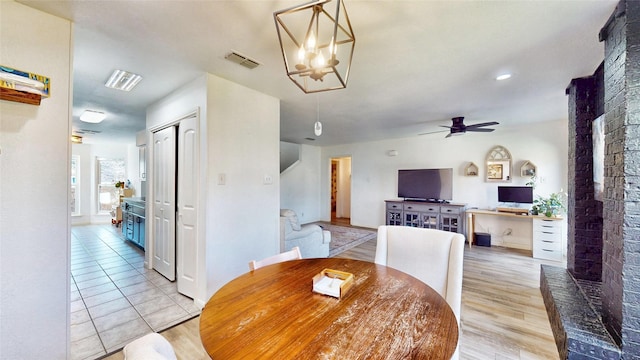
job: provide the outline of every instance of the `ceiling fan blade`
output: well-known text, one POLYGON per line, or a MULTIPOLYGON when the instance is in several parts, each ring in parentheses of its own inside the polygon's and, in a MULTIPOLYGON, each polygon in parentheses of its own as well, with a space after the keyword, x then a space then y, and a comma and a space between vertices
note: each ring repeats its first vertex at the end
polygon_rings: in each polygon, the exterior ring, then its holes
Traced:
MULTIPOLYGON (((493 129, 483 128, 487 126, 499 125, 499 122, 488 122, 480 123, 469 125, 464 125, 463 121, 464 117, 457 117, 452 119, 453 123, 453 126, 437 125, 440 127, 446 128, 450 131, 446 138, 450 137, 454 135, 463 135, 466 131, 475 132, 491 132, 495 130, 493 129)), ((422 135, 438 133, 446 131, 445 129, 441 131, 437 131, 422 133, 417 135, 422 135)))
POLYGON ((426 135, 431 134, 440 133, 448 131, 449 130, 440 130, 438 131, 428 132, 422 133, 417 134, 419 135, 426 135))
POLYGON ((496 122, 484 122, 486 123, 481 123, 469 125, 466 127, 467 129, 472 128, 486 127, 487 126, 497 125, 500 123, 496 122))

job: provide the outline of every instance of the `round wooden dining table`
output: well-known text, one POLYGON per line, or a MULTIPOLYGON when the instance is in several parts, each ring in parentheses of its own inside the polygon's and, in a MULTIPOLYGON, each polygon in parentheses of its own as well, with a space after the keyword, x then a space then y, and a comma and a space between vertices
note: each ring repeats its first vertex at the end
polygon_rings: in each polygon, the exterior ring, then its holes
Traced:
POLYGON ((239 276, 222 287, 209 300, 202 311, 200 319, 200 336, 204 347, 211 359, 450 359, 456 348, 458 340, 458 327, 455 315, 444 299, 433 289, 410 275, 388 267, 364 261, 336 258, 322 258, 287 261, 257 269, 239 276), (325 269, 344 271, 354 275, 355 283, 340 299, 313 292, 312 278, 325 269))

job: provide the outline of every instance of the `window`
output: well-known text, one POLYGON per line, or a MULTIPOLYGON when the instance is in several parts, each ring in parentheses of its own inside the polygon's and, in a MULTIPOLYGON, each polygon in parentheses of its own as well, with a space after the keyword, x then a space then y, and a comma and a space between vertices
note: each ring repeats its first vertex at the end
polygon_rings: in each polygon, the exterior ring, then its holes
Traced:
POLYGON ((109 159, 97 158, 97 175, 98 213, 101 214, 109 213, 115 206, 119 205, 120 188, 115 187, 116 182, 123 181, 125 178, 125 163, 123 159, 109 159))
POLYGON ((81 214, 80 211, 80 157, 77 155, 72 155, 71 160, 71 170, 70 179, 71 191, 70 210, 72 216, 77 216, 81 214))

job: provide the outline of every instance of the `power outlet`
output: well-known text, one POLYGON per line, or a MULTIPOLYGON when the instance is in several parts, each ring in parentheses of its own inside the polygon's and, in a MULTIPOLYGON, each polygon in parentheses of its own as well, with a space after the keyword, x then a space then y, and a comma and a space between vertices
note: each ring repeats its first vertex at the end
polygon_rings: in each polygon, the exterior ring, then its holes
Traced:
POLYGON ((268 185, 274 184, 273 183, 273 179, 271 175, 265 174, 263 178, 263 184, 268 185))

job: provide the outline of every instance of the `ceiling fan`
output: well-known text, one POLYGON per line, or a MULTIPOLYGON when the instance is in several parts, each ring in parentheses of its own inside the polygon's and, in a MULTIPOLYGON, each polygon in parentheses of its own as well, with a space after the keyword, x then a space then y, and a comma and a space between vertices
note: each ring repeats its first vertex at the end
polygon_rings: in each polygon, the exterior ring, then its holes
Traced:
MULTIPOLYGON (((461 135, 467 132, 491 132, 496 129, 484 128, 488 126, 498 125, 498 122, 488 122, 469 125, 468 126, 463 123, 464 117, 453 117, 452 120, 452 126, 447 126, 439 125, 442 127, 449 128, 450 131, 446 138, 456 135, 461 135)), ((439 131, 418 134, 421 135, 430 134, 434 133, 443 132, 447 130, 439 131)))

